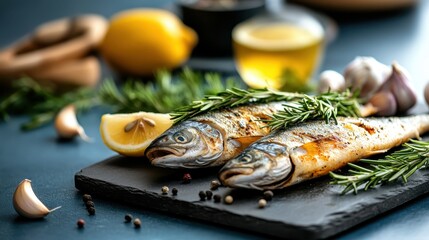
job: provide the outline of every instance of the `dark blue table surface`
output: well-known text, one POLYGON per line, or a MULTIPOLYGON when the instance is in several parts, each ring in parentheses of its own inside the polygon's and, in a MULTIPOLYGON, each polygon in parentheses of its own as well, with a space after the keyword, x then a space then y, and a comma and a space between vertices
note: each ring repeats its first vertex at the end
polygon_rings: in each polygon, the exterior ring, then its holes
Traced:
MULTIPOLYGON (((188 219, 158 213, 145 209, 140 209, 99 198, 94 199, 97 212, 95 216, 88 217, 81 198, 81 193, 74 188, 74 174, 81 169, 116 154, 103 145, 98 130, 102 110, 98 109, 80 116, 79 120, 89 134, 96 141, 88 143, 79 140, 66 143, 56 142, 56 134, 52 126, 47 126, 41 129, 27 133, 21 132, 19 126, 27 119, 23 117, 13 117, 9 121, 0 123, 0 239, 128 239, 133 238, 158 239, 258 239, 262 236, 188 219), (43 202, 50 208, 61 205, 61 209, 38 221, 28 221, 17 217, 12 205, 12 196, 16 186, 24 178, 31 179, 36 193, 43 202), (142 220, 142 229, 134 229, 131 224, 123 224, 123 218, 126 213, 130 213, 142 220), (76 229, 77 218, 84 218, 87 223, 84 230, 76 229)), ((413 77, 412 82, 418 93, 419 101, 423 102, 423 87, 429 80, 429 1, 422 1, 417 7, 381 18, 348 22, 340 22, 337 39, 328 47, 321 69, 332 69, 341 71, 348 62, 358 55, 369 55, 385 63, 389 63, 395 60, 407 68, 413 77)), ((52 19, 84 13, 99 13, 108 17, 121 10, 138 7, 166 7, 173 1, 113 0, 85 0, 63 1, 42 0, 36 1, 14 0, 0 0, 0 48, 26 34, 39 24, 52 19)), ((339 239, 426 239, 429 234, 429 196, 426 195, 374 219, 360 225, 338 236, 339 239)), ((103 75, 110 75, 107 69, 103 75)))

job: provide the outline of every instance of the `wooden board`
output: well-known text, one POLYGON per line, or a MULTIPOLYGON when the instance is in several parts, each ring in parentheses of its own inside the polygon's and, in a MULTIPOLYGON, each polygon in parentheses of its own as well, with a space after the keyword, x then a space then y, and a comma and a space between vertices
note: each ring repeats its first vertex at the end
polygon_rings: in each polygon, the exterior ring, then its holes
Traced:
POLYGON ((396 207, 429 191, 429 171, 421 170, 411 177, 406 185, 399 182, 391 184, 366 192, 361 192, 357 195, 352 194, 340 195, 342 187, 329 184, 329 177, 321 178, 298 185, 287 189, 275 191, 273 200, 263 209, 258 209, 258 201, 262 196, 262 192, 249 190, 221 188, 213 193, 223 195, 231 194, 234 198, 234 202, 231 206, 223 203, 216 203, 212 200, 200 201, 198 193, 202 190, 209 190, 210 182, 216 179, 218 169, 209 169, 194 171, 188 171, 194 179, 188 184, 182 183, 182 177, 185 170, 178 171, 153 167, 146 163, 145 159, 128 158, 116 156, 81 170, 75 176, 75 187, 82 191, 125 203, 215 223, 234 227, 247 231, 251 231, 283 238, 306 239, 315 239, 329 237, 352 227, 364 221, 396 207), (172 196, 171 192, 167 195, 161 195, 161 189, 164 185, 177 188, 179 192, 177 196, 172 196))

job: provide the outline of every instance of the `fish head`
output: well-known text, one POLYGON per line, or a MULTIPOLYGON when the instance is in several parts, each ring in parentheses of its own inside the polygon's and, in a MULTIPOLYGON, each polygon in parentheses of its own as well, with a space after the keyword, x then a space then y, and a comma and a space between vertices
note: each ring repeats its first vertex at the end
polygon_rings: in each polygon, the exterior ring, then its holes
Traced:
POLYGON ((219 178, 224 186, 234 187, 256 189, 260 190, 267 189, 273 189, 287 181, 292 171, 292 164, 286 147, 280 144, 265 142, 260 142, 253 144, 237 157, 228 161, 220 171, 219 178))
POLYGON ((152 142, 146 151, 146 155, 152 164, 156 166, 171 168, 198 168, 216 165, 216 161, 223 152, 224 147, 223 134, 216 128, 208 123, 193 121, 187 121, 174 126, 166 131, 160 136, 152 142))

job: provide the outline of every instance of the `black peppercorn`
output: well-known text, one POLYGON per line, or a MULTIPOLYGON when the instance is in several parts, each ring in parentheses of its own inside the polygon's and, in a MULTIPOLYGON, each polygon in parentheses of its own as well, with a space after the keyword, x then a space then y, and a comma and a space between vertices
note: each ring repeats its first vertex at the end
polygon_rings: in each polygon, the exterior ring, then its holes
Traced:
POLYGON ((141 220, 138 218, 136 218, 133 223, 135 227, 136 228, 140 228, 141 226, 141 220))
POLYGON ((126 214, 124 218, 125 220, 125 222, 129 223, 129 221, 130 223, 133 217, 131 214, 126 214))
POLYGON ((89 207, 87 210, 90 216, 91 215, 95 215, 95 208, 93 207, 89 207))
POLYGON ((192 178, 190 174, 188 173, 186 173, 184 174, 182 179, 183 183, 187 183, 186 184, 191 182, 192 178))
POLYGON ((94 207, 94 202, 92 201, 87 201, 86 203, 85 201, 86 208, 94 207))
POLYGON ((178 191, 178 189, 176 188, 172 188, 172 193, 175 197, 177 195, 178 191))
POLYGON ((217 203, 221 202, 221 196, 217 194, 216 193, 213 197, 215 203, 217 203))
POLYGON ((272 191, 268 190, 269 191, 266 191, 262 194, 264 194, 264 199, 268 201, 271 201, 274 195, 272 191))
POLYGON ((210 191, 206 191, 205 194, 206 192, 206 196, 208 200, 212 200, 211 199, 213 195, 214 194, 210 191))
POLYGON ((82 198, 84 202, 91 201, 92 201, 92 199, 91 195, 87 194, 84 194, 82 197, 82 198))
POLYGON ((85 224, 85 221, 82 219, 78 219, 77 224, 78 228, 83 228, 85 224))
POLYGON ((206 199, 206 193, 204 191, 200 191, 199 194, 200 199, 203 201, 206 199))

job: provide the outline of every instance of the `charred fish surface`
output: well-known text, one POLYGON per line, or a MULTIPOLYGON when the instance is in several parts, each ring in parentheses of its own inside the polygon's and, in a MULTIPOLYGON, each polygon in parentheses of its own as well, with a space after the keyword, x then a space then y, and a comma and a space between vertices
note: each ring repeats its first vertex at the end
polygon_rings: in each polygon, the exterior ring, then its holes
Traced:
POLYGON ((268 134, 271 131, 263 120, 269 120, 273 114, 283 109, 282 101, 273 103, 249 105, 222 110, 201 115, 173 126, 152 142, 146 151, 146 155, 153 165, 168 168, 197 168, 217 166, 222 165, 228 160, 236 156, 245 148, 255 141, 268 134))
POLYGON ((417 115, 408 117, 376 118, 338 118, 338 124, 332 123, 327 124, 323 121, 311 121, 283 130, 276 131, 250 145, 237 157, 227 162, 219 173, 219 177, 224 186, 257 189, 279 189, 328 174, 331 171, 339 169, 347 164, 378 153, 382 153, 411 139, 429 130, 429 115, 417 115))

